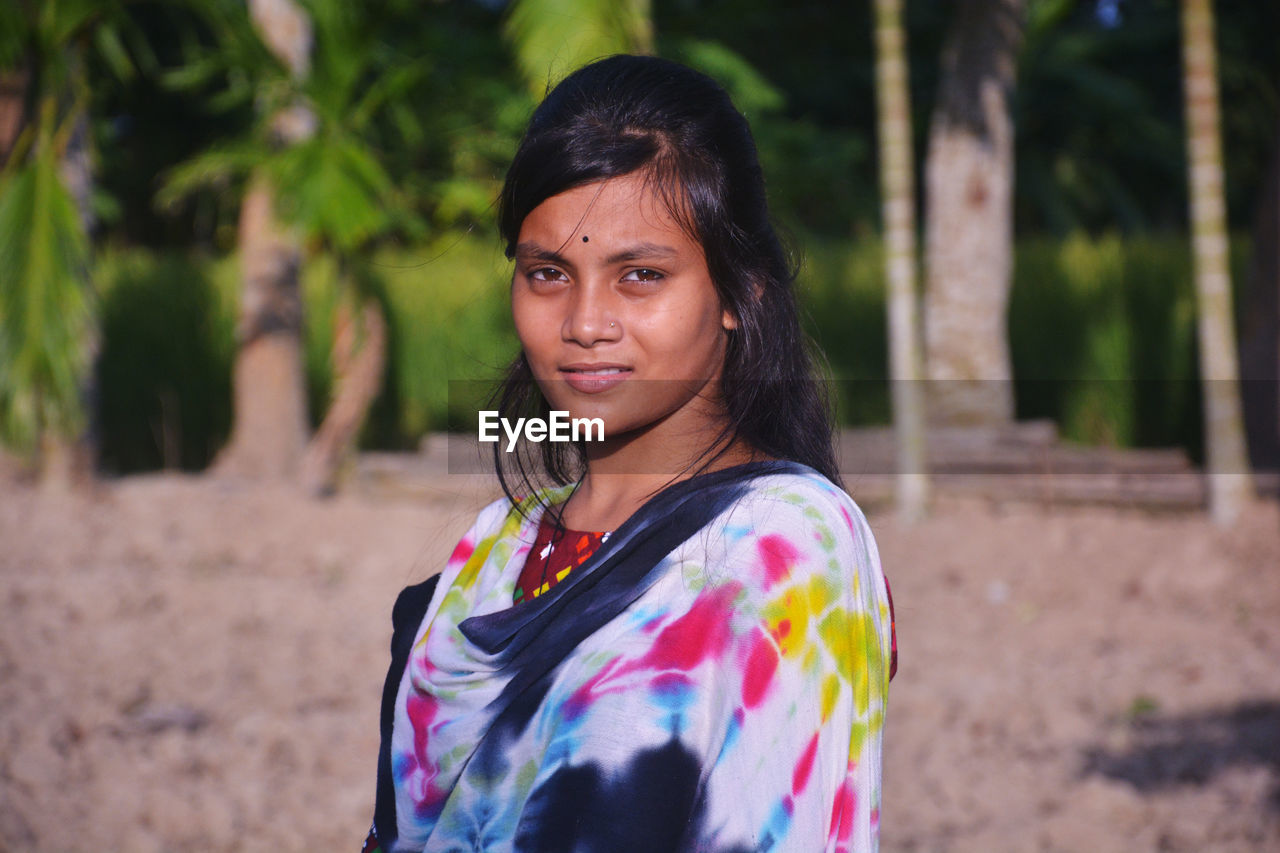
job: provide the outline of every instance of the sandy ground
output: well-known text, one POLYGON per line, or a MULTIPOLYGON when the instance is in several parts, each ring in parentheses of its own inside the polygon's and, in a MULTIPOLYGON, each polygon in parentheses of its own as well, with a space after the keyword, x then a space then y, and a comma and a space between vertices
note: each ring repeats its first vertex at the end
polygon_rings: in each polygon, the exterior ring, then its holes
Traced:
MULTIPOLYGON (((398 589, 437 570, 479 503, 475 489, 450 497, 448 480, 430 501, 343 497, 323 502, 198 478, 156 474, 103 484, 90 494, 46 495, 22 485, 0 485, 0 851, 358 851, 371 814, 379 689, 386 665, 390 606, 398 589)), ((901 668, 891 690, 885 761, 883 851, 1280 851, 1280 506, 1262 503, 1229 533, 1215 529, 1200 515, 1054 509, 967 499, 942 503, 930 521, 908 530, 882 514, 871 516, 897 602, 901 668)))

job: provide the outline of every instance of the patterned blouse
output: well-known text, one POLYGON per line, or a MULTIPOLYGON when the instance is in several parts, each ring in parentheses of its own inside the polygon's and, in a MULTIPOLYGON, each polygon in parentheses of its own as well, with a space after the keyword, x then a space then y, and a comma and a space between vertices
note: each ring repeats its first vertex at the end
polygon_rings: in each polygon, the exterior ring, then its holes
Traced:
POLYGON ((518 582, 513 599, 516 604, 536 598, 565 578, 574 569, 582 565, 609 536, 609 532, 589 532, 557 527, 545 513, 538 528, 538 533, 518 582))
POLYGON ((376 831, 386 851, 733 851, 874 851, 878 842, 882 736, 893 645, 891 609, 874 539, 862 513, 848 495, 811 469, 788 461, 745 464, 677 483, 655 497, 556 583, 526 587, 519 604, 512 604, 539 537, 545 502, 567 498, 568 489, 516 507, 502 500, 484 509, 451 556, 406 648, 404 669, 390 673, 376 831))

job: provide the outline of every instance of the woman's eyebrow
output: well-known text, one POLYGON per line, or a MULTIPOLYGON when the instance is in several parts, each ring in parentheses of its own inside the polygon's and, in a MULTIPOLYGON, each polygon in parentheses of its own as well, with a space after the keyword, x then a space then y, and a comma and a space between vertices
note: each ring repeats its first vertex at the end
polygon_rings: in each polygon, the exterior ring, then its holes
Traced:
POLYGON ((679 253, 672 247, 648 242, 644 242, 618 251, 605 258, 605 263, 612 264, 646 258, 666 258, 675 256, 679 253))
MULTIPOLYGON (((643 242, 617 251, 607 256, 603 261, 607 264, 615 264, 639 259, 658 258, 669 258, 678 255, 677 250, 670 246, 648 242, 643 242)), ((545 248, 536 242, 526 241, 516 245, 514 254, 516 258, 542 261, 566 266, 570 266, 571 262, 559 253, 545 248)))
POLYGON ((526 241, 515 246, 514 258, 528 259, 542 261, 569 266, 570 262, 557 252, 545 248, 536 242, 526 241))

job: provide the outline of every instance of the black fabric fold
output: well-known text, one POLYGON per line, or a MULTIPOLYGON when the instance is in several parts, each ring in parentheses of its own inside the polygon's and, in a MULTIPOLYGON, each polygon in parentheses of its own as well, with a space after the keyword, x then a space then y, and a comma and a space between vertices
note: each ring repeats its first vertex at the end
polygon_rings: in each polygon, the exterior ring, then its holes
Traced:
POLYGON ((383 686, 380 717, 380 744, 378 756, 374 819, 374 828, 384 853, 389 853, 398 833, 396 817, 394 782, 391 764, 391 741, 394 718, 395 703, 402 674, 405 670, 414 639, 431 601, 440 577, 438 574, 423 582, 403 589, 398 596, 392 611, 391 663, 383 686))

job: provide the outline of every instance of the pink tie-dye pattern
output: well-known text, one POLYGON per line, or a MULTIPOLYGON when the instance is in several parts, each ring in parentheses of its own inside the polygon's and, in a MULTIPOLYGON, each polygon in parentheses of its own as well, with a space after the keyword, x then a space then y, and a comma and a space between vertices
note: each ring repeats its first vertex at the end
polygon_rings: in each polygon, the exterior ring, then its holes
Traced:
POLYGON ((407 714, 413 725, 414 739, 414 753, 408 769, 407 780, 416 810, 422 816, 437 813, 448 793, 434 785, 437 775, 437 769, 429 756, 427 749, 428 734, 439 710, 438 702, 431 695, 413 695, 407 699, 407 714))
POLYGON ((761 537, 758 543, 758 550, 764 572, 764 588, 768 589, 791 574, 792 568, 799 556, 799 552, 794 545, 781 535, 772 534, 761 537))
POLYGON ((779 662, 778 652, 770 636, 762 628, 756 628, 745 666, 743 685, 743 703, 748 708, 754 708, 760 705, 768 691, 779 662))
POLYGON ((819 734, 815 733, 810 740, 793 773, 792 784, 792 795, 798 795, 803 792, 808 783, 813 767, 819 739, 819 734))
MULTIPOLYGON (((708 762, 706 789, 720 802, 714 838, 761 838, 767 825, 778 851, 824 850, 828 853, 867 853, 875 849, 880 812, 859 813, 859 805, 877 801, 879 778, 845 775, 830 764, 837 749, 844 753, 850 712, 867 733, 863 754, 879 749, 880 719, 850 708, 848 675, 836 659, 847 650, 816 630, 831 613, 858 613, 877 620, 876 583, 881 577, 870 535, 847 497, 828 484, 819 487, 837 500, 820 499, 807 480, 789 476, 787 487, 770 490, 760 511, 743 502, 747 516, 767 523, 753 529, 730 561, 709 568, 706 585, 684 599, 669 594, 650 603, 643 620, 633 625, 622 648, 607 657, 582 658, 577 674, 554 704, 540 710, 538 742, 550 737, 562 759, 579 764, 586 744, 607 743, 610 755, 620 754, 620 732, 604 724, 626 708, 626 743, 644 730, 643 703, 664 709, 652 718, 667 726, 674 708, 688 708, 693 720, 714 710, 704 697, 722 696, 733 715, 727 740, 700 743, 695 732, 716 730, 703 723, 668 730, 708 762), (822 678, 836 674, 842 683, 834 714, 810 718, 797 690, 816 698, 822 678), (870 542, 871 561, 863 549, 851 549, 846 527, 856 540, 870 542), (779 604, 784 593, 797 596, 794 611, 779 604), (769 767, 767 777, 740 772, 749 767, 769 767), (848 590, 868 589, 872 597, 861 601, 848 590), (760 799, 745 796, 745 784, 762 793, 760 799), (731 685, 730 694, 718 693, 713 685, 731 685), (770 811, 762 811, 766 789, 770 811), (774 822, 780 811, 790 820, 774 822)), ((455 816, 467 815, 452 799, 469 796, 458 780, 460 748, 442 746, 459 728, 440 718, 434 701, 410 694, 401 711, 414 734, 412 750, 399 753, 401 791, 411 795, 421 818, 442 822, 431 837, 445 845, 455 816)), ((501 536, 474 530, 455 547, 448 566, 461 573, 445 608, 450 622, 466 617, 470 599, 493 588, 499 561, 519 566, 529 546, 519 538, 501 538, 524 532, 505 525, 501 536)), ((519 804, 529 792, 501 781, 504 800, 519 804)), ((437 679, 417 673, 414 690, 428 688, 437 679)), ((430 666, 428 655, 415 655, 409 666, 430 666)), ((883 709, 883 696, 873 684, 873 708, 883 709)), ((440 698, 446 708, 456 700, 448 693, 440 698)), ((444 673, 457 667, 438 662, 444 673)))
POLYGON ((621 682, 624 676, 639 671, 688 672, 705 660, 719 658, 730 638, 729 623, 732 603, 740 586, 728 584, 698 597, 688 612, 663 627, 646 653, 638 659, 615 658, 594 676, 589 679, 570 697, 565 707, 566 718, 574 719, 589 707, 599 696, 629 688, 621 682))
POLYGON ((451 566, 463 563, 470 558, 475 549, 475 541, 469 538, 465 537, 458 542, 447 561, 446 566, 451 566))
POLYGON ((848 842, 851 836, 857 807, 857 798, 855 790, 850 780, 846 778, 837 793, 833 807, 829 837, 837 842, 836 853, 848 853, 848 842))

